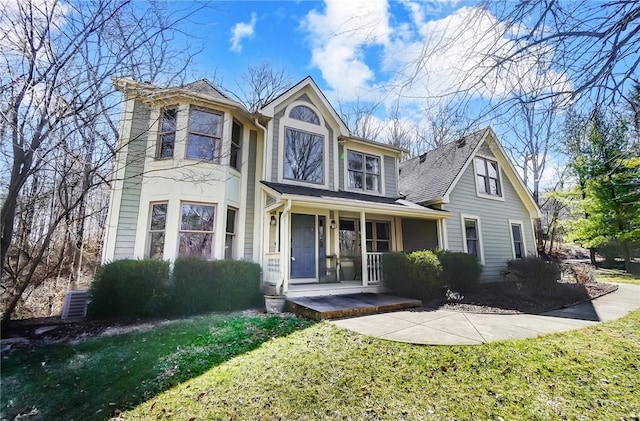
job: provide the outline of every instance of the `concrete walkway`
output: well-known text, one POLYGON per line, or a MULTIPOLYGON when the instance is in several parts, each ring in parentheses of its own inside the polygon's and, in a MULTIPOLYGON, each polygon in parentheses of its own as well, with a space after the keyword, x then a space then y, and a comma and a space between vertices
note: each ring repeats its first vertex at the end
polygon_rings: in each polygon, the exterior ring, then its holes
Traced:
POLYGON ((632 311, 640 309, 640 285, 620 284, 618 290, 592 301, 538 315, 530 314, 483 314, 446 310, 415 309, 330 321, 334 325, 363 334, 383 339, 419 344, 440 345, 472 345, 501 340, 528 338, 550 333, 567 331, 593 325, 600 322, 620 318, 632 311))

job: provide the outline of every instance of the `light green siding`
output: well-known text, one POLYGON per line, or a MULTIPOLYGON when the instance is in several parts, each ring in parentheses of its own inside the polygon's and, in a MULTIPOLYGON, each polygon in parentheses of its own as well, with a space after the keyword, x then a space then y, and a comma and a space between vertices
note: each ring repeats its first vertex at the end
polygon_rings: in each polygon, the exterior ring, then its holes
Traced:
POLYGON ((338 148, 339 158, 338 162, 339 178, 339 190, 345 190, 345 186, 344 181, 345 181, 344 166, 344 146, 339 144, 338 148))
POLYGON ((122 198, 118 212, 114 256, 114 260, 134 257, 134 250, 141 191, 142 175, 144 171, 144 162, 147 143, 150 117, 150 108, 136 100, 132 114, 134 119, 131 123, 131 135, 127 148, 126 165, 124 175, 122 198))
POLYGON ((398 196, 398 192, 397 188, 398 184, 397 175, 397 170, 396 166, 397 160, 392 156, 384 155, 384 176, 385 192, 385 196, 394 198, 398 196))
POLYGON ((253 261, 254 226, 255 206, 256 178, 257 152, 257 132, 251 129, 248 144, 249 148, 248 153, 247 178, 247 192, 246 203, 245 226, 244 253, 244 259, 248 261, 253 261))
MULTIPOLYGON (((485 263, 482 277, 482 281, 501 281, 501 272, 505 267, 505 262, 513 257, 509 220, 518 220, 523 222, 523 231, 528 254, 535 255, 536 251, 530 215, 510 182, 502 173, 502 186, 504 201, 495 200, 479 197, 476 193, 474 168, 472 162, 466 169, 450 195, 450 203, 443 208, 453 214, 446 222, 448 238, 448 246, 449 250, 464 251, 463 240, 461 214, 476 215, 480 220, 481 236, 485 263)), ((481 148, 481 154, 485 156, 494 156, 488 148, 481 148)))

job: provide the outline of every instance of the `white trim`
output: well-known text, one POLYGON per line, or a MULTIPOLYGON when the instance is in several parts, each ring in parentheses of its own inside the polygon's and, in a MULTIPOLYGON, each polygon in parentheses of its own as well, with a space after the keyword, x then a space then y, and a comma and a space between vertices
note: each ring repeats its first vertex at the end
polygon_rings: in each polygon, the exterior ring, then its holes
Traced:
POLYGON ((524 225, 522 220, 509 219, 508 222, 509 233, 511 241, 512 257, 516 260, 515 249, 515 245, 513 236, 512 225, 519 225, 522 242, 523 253, 522 257, 526 257, 528 254, 526 239, 525 238, 524 225))
POLYGON ((476 227, 478 238, 479 245, 480 261, 481 265, 485 265, 484 250, 483 244, 482 231, 480 217, 475 215, 460 213, 461 226, 461 230, 463 243, 463 251, 468 254, 466 233, 465 224, 465 219, 474 220, 476 221, 476 227))
MULTIPOLYGON (((477 153, 472 157, 473 167, 473 180, 476 192, 476 196, 482 198, 500 201, 505 201, 504 192, 502 176, 502 172, 501 170, 502 166, 495 157, 491 157, 478 153, 477 153), (494 162, 498 167, 497 171, 498 175, 499 184, 499 195, 494 195, 489 193, 485 193, 478 190, 478 185, 477 180, 478 174, 476 164, 476 158, 479 158, 488 161, 494 162)), ((486 177, 489 178, 488 167, 486 168, 487 172, 486 177)))
POLYGON ((362 150, 354 149, 344 146, 345 154, 345 159, 343 160, 344 186, 345 191, 372 195, 373 196, 385 196, 384 163, 384 155, 379 155, 362 150), (362 155, 364 159, 363 162, 363 169, 362 171, 364 176, 363 183, 364 189, 358 189, 349 187, 349 180, 348 153, 353 152, 362 155), (366 158, 367 156, 378 159, 380 173, 378 174, 379 180, 379 191, 374 191, 366 190, 366 158))
POLYGON ((364 211, 360 211, 360 241, 361 257, 361 261, 362 269, 361 267, 362 277, 362 286, 364 287, 368 286, 368 270, 366 270, 367 260, 366 234, 366 214, 364 211))
POLYGON ((329 161, 329 149, 330 145, 329 136, 329 132, 326 127, 324 117, 313 104, 305 101, 296 100, 286 106, 284 114, 279 121, 279 131, 278 154, 277 158, 278 166, 278 173, 276 178, 279 183, 300 185, 304 185, 312 187, 329 189, 329 179, 334 175, 329 172, 330 168, 329 161), (323 139, 323 183, 317 183, 301 180, 289 179, 284 177, 284 171, 285 159, 284 155, 285 147, 285 131, 287 128, 321 136, 323 139), (320 125, 305 122, 295 119, 289 117, 290 110, 299 105, 303 105, 311 109, 315 112, 320 120, 320 125))
POLYGON ((449 249, 447 221, 446 219, 442 219, 440 220, 439 220, 442 226, 443 237, 443 241, 442 248, 446 250, 448 250, 449 249))

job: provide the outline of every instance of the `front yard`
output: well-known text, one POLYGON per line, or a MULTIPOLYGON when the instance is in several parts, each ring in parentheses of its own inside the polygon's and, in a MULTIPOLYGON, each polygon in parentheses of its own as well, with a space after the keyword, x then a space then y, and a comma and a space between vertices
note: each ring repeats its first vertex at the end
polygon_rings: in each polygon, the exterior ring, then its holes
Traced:
POLYGON ((596 419, 637 420, 640 412, 640 310, 621 319, 582 330, 519 341, 501 342, 477 346, 425 347, 374 339, 338 329, 327 323, 316 324, 291 318, 256 316, 210 316, 172 323, 148 332, 135 333, 72 344, 43 347, 31 353, 16 352, 2 362, 2 418, 12 418, 19 413, 33 413, 36 419, 102 419, 119 414, 126 419, 370 419, 596 419))

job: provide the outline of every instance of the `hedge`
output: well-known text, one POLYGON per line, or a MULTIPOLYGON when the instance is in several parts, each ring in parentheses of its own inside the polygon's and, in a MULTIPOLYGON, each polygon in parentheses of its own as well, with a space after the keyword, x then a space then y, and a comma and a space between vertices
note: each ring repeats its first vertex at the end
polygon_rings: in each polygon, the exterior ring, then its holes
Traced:
POLYGON ((442 266, 442 282, 452 291, 463 293, 474 291, 479 283, 482 267, 476 256, 462 252, 456 252, 445 250, 437 250, 436 254, 442 266))
POLYGON ((435 290, 441 285, 441 280, 442 268, 436 255, 432 252, 428 250, 418 251, 407 254, 400 252, 394 252, 386 254, 383 258, 383 278, 386 287, 398 295, 424 300, 432 298, 435 290))

